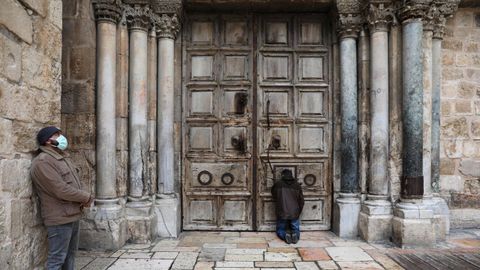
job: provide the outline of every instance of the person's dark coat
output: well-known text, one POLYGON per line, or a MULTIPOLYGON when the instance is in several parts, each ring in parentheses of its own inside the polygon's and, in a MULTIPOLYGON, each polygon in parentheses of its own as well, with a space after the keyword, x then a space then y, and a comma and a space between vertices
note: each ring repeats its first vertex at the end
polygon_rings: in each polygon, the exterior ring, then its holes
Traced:
POLYGON ((302 190, 300 184, 294 178, 288 179, 283 179, 275 182, 271 190, 272 195, 275 201, 276 209, 276 213, 277 219, 285 219, 287 220, 298 219, 303 209, 304 203, 304 198, 302 190))

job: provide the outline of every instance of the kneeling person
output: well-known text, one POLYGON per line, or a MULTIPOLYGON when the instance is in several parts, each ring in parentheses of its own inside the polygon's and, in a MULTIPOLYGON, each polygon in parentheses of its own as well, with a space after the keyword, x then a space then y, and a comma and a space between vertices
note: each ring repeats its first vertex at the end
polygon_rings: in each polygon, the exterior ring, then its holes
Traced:
POLYGON ((276 230, 277 236, 289 244, 298 242, 300 238, 300 224, 299 217, 303 209, 304 203, 304 198, 301 186, 300 185, 293 176, 291 170, 285 169, 281 172, 281 179, 275 183, 271 190, 272 195, 276 205, 276 215, 277 219, 276 230))

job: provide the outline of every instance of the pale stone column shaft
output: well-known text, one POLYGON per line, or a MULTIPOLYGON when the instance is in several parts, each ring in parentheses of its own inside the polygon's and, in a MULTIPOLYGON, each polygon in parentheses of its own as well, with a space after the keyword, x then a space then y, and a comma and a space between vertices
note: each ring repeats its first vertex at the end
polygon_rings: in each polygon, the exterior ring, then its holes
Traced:
POLYGON ((423 87, 424 91, 423 100, 423 163, 424 189, 424 197, 431 197, 431 162, 432 164, 431 154, 432 140, 431 142, 432 131, 431 127, 432 119, 432 39, 433 31, 424 27, 425 31, 423 33, 423 87))
POLYGON ((369 195, 380 195, 382 199, 386 199, 388 194, 388 153, 389 131, 389 110, 388 106, 389 102, 389 98, 388 49, 388 31, 372 31, 370 44, 371 50, 371 97, 371 135, 370 180, 368 184, 369 190, 369 195))
POLYGON ((160 37, 158 40, 158 93, 157 97, 158 101, 158 129, 157 133, 158 141, 158 191, 167 194, 175 193, 174 170, 174 39, 167 37, 160 37))
POLYGON ((130 101, 129 112, 129 164, 130 168, 129 173, 130 186, 129 193, 130 197, 138 198, 142 197, 144 189, 144 183, 146 172, 148 149, 147 126, 147 33, 146 29, 141 29, 135 28, 130 31, 130 49, 129 88, 129 97, 130 101))
POLYGON ((116 75, 116 25, 110 21, 99 21, 97 25, 97 124, 96 147, 96 198, 101 200, 104 199, 112 199, 116 198, 116 141, 115 99, 116 83, 115 79, 116 75))
POLYGON ((363 195, 367 193, 367 185, 369 177, 370 165, 369 166, 370 128, 370 52, 369 37, 366 30, 362 29, 359 34, 358 47, 358 56, 359 92, 358 96, 359 116, 359 161, 358 159, 359 167, 359 175, 360 189, 363 195))
POLYGON ((157 121, 156 117, 157 113, 157 58, 158 60, 157 53, 158 53, 157 46, 157 41, 155 29, 152 29, 149 35, 148 48, 148 119, 149 156, 148 175, 150 180, 148 190, 150 195, 156 194, 157 190, 157 121))
POLYGON ((432 177, 431 175, 432 182, 432 186, 433 192, 439 192, 440 164, 440 100, 441 96, 442 66, 442 58, 441 54, 442 46, 442 40, 440 39, 434 38, 432 42, 432 137, 432 146, 431 150, 432 164, 431 162, 432 170, 432 177))

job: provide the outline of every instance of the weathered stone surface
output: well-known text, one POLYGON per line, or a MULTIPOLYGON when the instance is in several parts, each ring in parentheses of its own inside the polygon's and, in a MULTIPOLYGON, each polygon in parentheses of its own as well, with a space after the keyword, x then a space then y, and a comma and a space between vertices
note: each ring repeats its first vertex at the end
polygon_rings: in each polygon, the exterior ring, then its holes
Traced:
POLYGON ((4 25, 8 29, 24 41, 31 45, 32 42, 32 37, 33 29, 32 22, 31 18, 23 6, 17 2, 13 0, 3 0, 2 3, 2 7, 0 10, 0 25, 4 25))
POLYGON ((63 19, 62 43, 66 48, 79 47, 84 47, 95 48, 96 44, 95 29, 95 24, 94 20, 90 19, 82 19, 79 18, 75 19, 63 19))
POLYGON ((472 120, 471 125, 471 132, 473 139, 480 139, 480 120, 472 120))
POLYGON ((47 19, 53 23, 54 25, 60 29, 62 29, 62 0, 49 0, 47 19))
POLYGON ((87 150, 94 149, 95 143, 95 119, 96 119, 94 114, 62 114, 62 131, 69 141, 69 146, 71 150, 87 150))
POLYGON ((457 117, 453 118, 454 117, 446 119, 442 122, 442 136, 450 138, 467 138, 469 137, 468 132, 468 125, 467 121, 465 117, 457 117))
POLYGON ((47 9, 47 0, 20 0, 25 6, 34 11, 38 14, 43 17, 45 17, 47 9))
POLYGON ((22 61, 23 71, 22 75, 23 79, 32 86, 36 87, 36 88, 45 90, 50 91, 54 90, 58 94, 57 99, 60 100, 60 86, 61 64, 52 60, 36 50, 31 47, 22 51, 22 61))
POLYGON ((478 160, 461 160, 459 170, 462 174, 475 177, 480 177, 480 161, 478 160))
POLYGON ((7 119, 1 118, 0 119, 0 154, 8 154, 12 153, 14 149, 13 140, 12 136, 11 135, 8 131, 12 130, 12 121, 7 119))
POLYGON ((70 79, 77 80, 83 80, 90 79, 95 77, 95 48, 88 48, 80 47, 78 48, 72 48, 70 51, 70 59, 69 57, 70 65, 70 79))
POLYGON ((93 81, 90 81, 86 83, 73 83, 64 82, 62 85, 62 113, 70 113, 68 114, 77 113, 95 113, 95 93, 93 87, 93 81))
POLYGON ((47 21, 36 18, 34 22, 36 26, 34 29, 34 42, 38 45, 39 51, 43 52, 47 56, 57 62, 61 62, 62 38, 62 31, 54 26, 53 24, 47 21))
POLYGON ((116 181, 117 195, 120 196, 126 196, 128 191, 127 189, 128 187, 127 182, 128 184, 128 151, 117 151, 116 156, 117 156, 116 165, 116 181))
POLYGON ((392 222, 393 226, 393 239, 396 244, 403 248, 420 247, 430 247, 435 243, 435 239, 434 228, 431 219, 426 218, 416 219, 407 219, 398 217, 394 217, 392 222))
POLYGON ((455 173, 456 164, 455 160, 454 160, 447 158, 442 158, 440 161, 440 174, 445 175, 451 175, 455 173))
POLYGON ((20 80, 22 67, 22 62, 21 45, 7 36, 0 32, 0 63, 3 63, 0 66, 0 73, 9 79, 17 82, 20 80))
POLYGON ((97 258, 91 262, 84 268, 81 270, 104 270, 108 268, 114 261, 115 263, 115 258, 97 258))
POLYGON ((356 261, 368 261, 373 260, 368 254, 364 252, 361 248, 357 247, 327 247, 326 250, 332 259, 338 262, 343 261, 347 261, 351 262, 356 261))
POLYGON ((478 228, 478 224, 480 224, 480 209, 464 208, 462 209, 451 209, 450 214, 451 212, 451 228, 453 229, 464 228, 478 228))
POLYGON ((10 192, 17 197, 29 197, 32 192, 32 185, 30 181, 29 169, 30 169, 31 160, 23 159, 4 159, 0 161, 0 172, 1 186, 3 191, 10 192))
POLYGON ((194 252, 180 252, 173 264, 171 268, 172 270, 179 269, 193 269, 197 259, 198 253, 194 252))
POLYGON ((458 175, 441 175, 440 178, 440 189, 443 191, 463 191, 464 189, 464 184, 463 177, 462 177, 458 175))
POLYGON ((471 100, 457 100, 455 103, 455 111, 457 115, 464 114, 468 115, 472 114, 472 104, 471 100))

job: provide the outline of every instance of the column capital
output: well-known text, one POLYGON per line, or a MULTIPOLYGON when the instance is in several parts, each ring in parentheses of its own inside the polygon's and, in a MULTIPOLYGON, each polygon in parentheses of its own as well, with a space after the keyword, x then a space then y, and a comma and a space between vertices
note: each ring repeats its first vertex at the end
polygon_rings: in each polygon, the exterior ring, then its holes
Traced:
POLYGON ((388 31, 390 24, 395 24, 396 20, 393 3, 389 0, 370 0, 367 4, 365 8, 365 15, 369 28, 371 32, 380 31, 388 31))
POLYGON ((157 34, 157 38, 165 38, 176 39, 176 37, 180 29, 181 24, 179 19, 177 15, 175 14, 170 14, 165 13, 154 16, 154 23, 157 34))
POLYGON ((97 21, 103 21, 110 22, 114 24, 117 24, 121 17, 122 12, 121 8, 121 4, 120 0, 94 0, 92 1, 94 9, 95 17, 97 21))
POLYGON ((433 0, 404 0, 404 1, 403 5, 401 5, 398 11, 398 16, 401 22, 403 23, 407 23, 413 20, 422 20, 425 16, 425 15, 429 8, 430 4, 433 0))
POLYGON ((360 0, 337 0, 336 6, 338 11, 337 30, 341 39, 349 37, 352 38, 357 38, 359 32, 363 23, 363 19, 361 13, 361 4, 360 0))
POLYGON ((133 3, 124 5, 124 9, 127 25, 130 30, 139 30, 148 31, 151 25, 151 21, 152 13, 150 8, 148 4, 140 3, 133 3))
POLYGON ((180 17, 182 13, 183 9, 182 0, 151 0, 151 5, 154 13, 161 14, 170 14, 170 15, 174 14, 180 17))
POLYGON ((454 15, 458 7, 460 0, 438 0, 434 2, 435 8, 435 13, 432 19, 433 23, 433 38, 438 39, 443 39, 444 32, 445 28, 446 20, 454 15))

